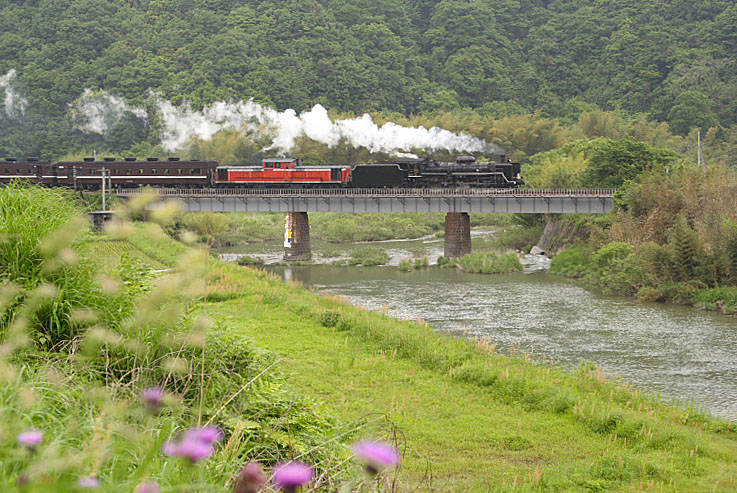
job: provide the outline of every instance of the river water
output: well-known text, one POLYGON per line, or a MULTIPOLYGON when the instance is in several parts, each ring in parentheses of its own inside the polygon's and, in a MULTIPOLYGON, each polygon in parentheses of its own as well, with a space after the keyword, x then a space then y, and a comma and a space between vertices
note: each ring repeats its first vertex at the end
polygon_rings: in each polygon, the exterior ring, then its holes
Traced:
POLYGON ((577 367, 582 360, 594 361, 611 376, 619 375, 647 393, 659 393, 665 400, 688 404, 726 418, 732 418, 737 412, 737 321, 733 318, 685 307, 651 303, 640 303, 627 298, 605 296, 543 272, 490 276, 436 268, 404 273, 393 267, 352 268, 315 265, 304 267, 272 267, 285 277, 350 299, 352 303, 374 309, 386 308, 390 314, 401 319, 424 319, 440 331, 464 337, 486 338, 503 350, 514 347, 550 357, 565 367, 577 367))

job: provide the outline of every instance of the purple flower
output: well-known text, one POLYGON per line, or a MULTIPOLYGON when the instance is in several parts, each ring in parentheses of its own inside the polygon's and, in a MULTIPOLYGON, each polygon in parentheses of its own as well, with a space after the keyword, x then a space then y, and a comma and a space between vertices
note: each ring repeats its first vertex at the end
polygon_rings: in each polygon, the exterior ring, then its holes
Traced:
POLYGON ((215 451, 213 444, 223 439, 224 435, 217 427, 212 426, 203 428, 193 428, 186 431, 179 442, 169 441, 163 446, 163 450, 166 455, 170 456, 187 458, 193 463, 213 455, 215 451))
POLYGON ((274 479, 276 486, 290 492, 296 491, 299 486, 309 483, 313 476, 313 469, 306 464, 299 462, 291 462, 277 467, 274 473, 274 479))
POLYGON ((216 442, 221 441, 224 437, 223 433, 215 426, 209 426, 211 427, 199 428, 193 428, 187 431, 184 436, 184 440, 189 440, 198 441, 210 445, 216 442))
POLYGON ((149 481, 141 484, 137 487, 136 493, 160 493, 160 488, 159 484, 153 481, 149 481))
POLYGON ((44 432, 40 430, 34 429, 29 429, 24 432, 19 434, 17 437, 18 442, 23 445, 32 450, 37 446, 41 444, 43 440, 44 436, 44 432))
POLYGON ((96 488, 98 487, 100 483, 98 479, 94 477, 83 477, 85 478, 81 478, 78 482, 78 486, 82 488, 96 488))
POLYGON ((357 443, 352 446, 354 453, 366 463, 366 468, 369 473, 373 475, 377 474, 380 470, 398 464, 401 458, 399 452, 391 446, 378 442, 371 442, 367 441, 357 443))
POLYGON ((154 412, 158 412, 162 405, 164 396, 164 390, 158 387, 150 387, 143 390, 142 395, 142 399, 144 403, 148 408, 154 412))
POLYGON ((253 463, 253 462, 245 465, 240 472, 235 484, 234 493, 257 493, 261 488, 265 482, 266 478, 259 463, 253 463))
POLYGON ((164 452, 169 456, 187 458, 190 462, 195 463, 203 459, 210 457, 214 453, 214 449, 212 445, 199 440, 188 439, 184 438, 181 442, 169 442, 164 445, 164 452))

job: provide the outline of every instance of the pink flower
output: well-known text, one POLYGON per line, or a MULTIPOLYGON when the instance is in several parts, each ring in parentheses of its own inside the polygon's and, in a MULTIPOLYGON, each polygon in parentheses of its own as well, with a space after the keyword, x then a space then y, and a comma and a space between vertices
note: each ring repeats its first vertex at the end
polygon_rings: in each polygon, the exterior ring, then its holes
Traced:
POLYGON ((234 493, 257 493, 266 481, 266 478, 259 463, 248 463, 241 470, 235 484, 234 493))
POLYGON ((357 443, 352 446, 355 454, 365 462, 367 471, 373 475, 377 474, 380 470, 398 464, 401 458, 399 452, 391 446, 378 442, 371 442, 367 441, 357 443))
POLYGON ((169 442, 164 445, 164 451, 168 456, 185 458, 194 463, 209 457, 214 454, 214 449, 212 445, 198 440, 184 439, 180 442, 169 442))
POLYGON ((212 426, 203 428, 193 428, 186 431, 179 442, 170 441, 165 444, 163 448, 164 453, 169 456, 182 457, 187 459, 194 463, 211 456, 215 453, 214 444, 223 439, 224 435, 217 427, 212 426))
POLYGON ((98 479, 94 477, 83 477, 85 478, 81 478, 78 482, 78 486, 82 488, 90 488, 90 489, 98 487, 100 483, 98 479))
POLYGON ((313 476, 313 469, 306 464, 299 462, 291 462, 277 467, 274 473, 274 480, 277 487, 289 492, 297 491, 297 488, 310 482, 313 476))
POLYGON ((154 412, 158 412, 162 405, 164 396, 164 390, 158 387, 150 387, 143 390, 142 395, 142 399, 144 403, 148 408, 154 412))
POLYGON ((18 442, 31 450, 42 443, 44 436, 44 432, 40 430, 34 429, 29 429, 24 432, 19 434, 17 437, 18 442))
POLYGON ((184 436, 184 440, 193 440, 202 442, 208 444, 212 444, 216 442, 221 441, 224 437, 223 433, 215 426, 209 426, 211 427, 199 428, 194 428, 187 431, 184 436))
POLYGON ((149 481, 141 484, 137 487, 136 493, 160 493, 160 488, 159 484, 153 481, 149 481))

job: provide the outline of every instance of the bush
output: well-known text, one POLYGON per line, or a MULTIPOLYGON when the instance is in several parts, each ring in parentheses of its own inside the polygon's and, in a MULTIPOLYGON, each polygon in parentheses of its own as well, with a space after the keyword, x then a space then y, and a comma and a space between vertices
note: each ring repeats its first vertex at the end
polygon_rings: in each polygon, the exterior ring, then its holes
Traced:
POLYGON ((383 265, 389 262, 390 258, 388 254, 381 248, 373 246, 367 246, 355 250, 352 254, 349 263, 351 265, 357 265, 372 266, 383 265))
POLYGON ((414 261, 414 268, 417 269, 425 268, 429 266, 429 261, 426 256, 421 258, 416 258, 414 261))
POLYGON ((266 262, 261 258, 248 256, 239 256, 237 260, 238 265, 245 266, 262 265, 266 262))
POLYGON ((590 271, 591 261, 591 256, 590 251, 583 247, 576 246, 567 249, 561 252, 552 259, 550 269, 550 273, 562 275, 570 277, 579 278, 583 277, 590 271))
POLYGON ((460 265, 465 271, 472 272, 490 274, 497 274, 514 272, 522 270, 522 266, 517 256, 513 254, 508 254, 498 255, 492 252, 475 252, 460 258, 460 265))

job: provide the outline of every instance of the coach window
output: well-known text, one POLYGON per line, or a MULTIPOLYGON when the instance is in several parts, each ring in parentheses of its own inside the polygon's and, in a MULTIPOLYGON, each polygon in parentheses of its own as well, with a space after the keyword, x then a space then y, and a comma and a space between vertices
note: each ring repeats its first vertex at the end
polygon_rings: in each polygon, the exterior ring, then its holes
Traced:
POLYGON ((21 174, 22 172, 20 168, 19 167, 16 171, 17 174, 21 174))
POLYGON ((168 175, 171 174, 171 170, 168 168, 164 170, 164 174, 168 175))
POLYGON ((182 173, 183 175, 183 170, 181 169, 177 169, 177 174, 181 175, 182 173))
POLYGON ((144 169, 139 169, 139 174, 143 175, 144 173, 144 169))
POLYGON ((132 170, 129 168, 127 169, 126 170, 126 174, 128 175, 132 174, 132 170))
POLYGON ((120 169, 116 169, 114 170, 115 174, 120 174, 120 169))
POLYGON ((194 175, 199 174, 201 173, 201 169, 197 168, 192 168, 190 174, 194 175))
POLYGON ((158 174, 158 170, 157 169, 153 169, 152 168, 151 173, 155 175, 158 174))

